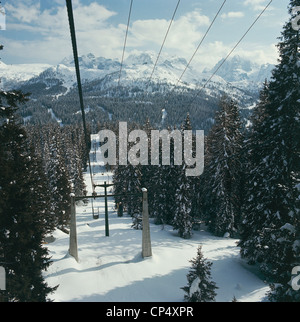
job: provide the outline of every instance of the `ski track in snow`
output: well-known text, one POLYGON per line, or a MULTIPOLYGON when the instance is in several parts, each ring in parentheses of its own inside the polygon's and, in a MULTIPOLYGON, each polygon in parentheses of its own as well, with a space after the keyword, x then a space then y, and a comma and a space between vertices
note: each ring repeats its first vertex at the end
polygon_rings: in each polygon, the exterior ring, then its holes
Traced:
MULTIPOLYGON (((47 245, 53 262, 44 275, 46 282, 51 286, 60 285, 55 293, 49 296, 51 300, 61 302, 87 301, 106 302, 183 302, 184 291, 179 288, 187 285, 186 275, 191 267, 190 259, 196 257, 198 245, 202 245, 204 257, 213 262, 212 269, 212 278, 218 285, 216 302, 232 301, 234 295, 238 301, 255 302, 264 300, 268 286, 248 269, 246 264, 241 261, 235 239, 223 238, 216 237, 205 231, 194 231, 193 237, 188 240, 180 239, 171 226, 165 225, 164 229, 151 223, 150 227, 153 257, 145 259, 141 257, 142 244, 142 231, 131 229, 132 220, 130 216, 118 217, 114 207, 114 198, 108 198, 110 236, 105 238, 104 209, 104 198, 93 200, 95 212, 100 214, 99 219, 93 220, 92 216, 91 199, 87 205, 80 204, 76 206, 77 220, 77 230, 79 263, 68 254, 69 242, 69 235, 57 230, 52 234, 57 240, 47 245)), ((96 150, 96 161, 94 157, 95 149, 92 143, 91 158, 95 183, 112 183, 112 173, 105 171, 98 146, 96 150)), ((92 191, 88 170, 85 177, 89 195, 92 191)), ((97 142, 97 136, 92 134, 92 142, 97 142)), ((97 188, 98 194, 102 194, 101 188, 97 188)))

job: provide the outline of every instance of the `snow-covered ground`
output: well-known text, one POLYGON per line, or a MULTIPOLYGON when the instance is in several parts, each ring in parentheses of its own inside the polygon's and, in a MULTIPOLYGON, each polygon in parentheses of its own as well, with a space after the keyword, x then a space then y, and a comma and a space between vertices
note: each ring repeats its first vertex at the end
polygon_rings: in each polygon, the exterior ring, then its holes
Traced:
POLYGON ((5 88, 5 85, 15 82, 23 82, 28 80, 36 76, 37 76, 45 70, 51 67, 51 65, 47 64, 24 64, 8 65, 2 62, 0 62, 0 69, 1 79, 4 84, 2 84, 5 88))
MULTIPOLYGON (((269 288, 239 257, 239 250, 236 244, 237 240, 233 239, 215 237, 204 230, 196 231, 191 239, 187 240, 179 238, 171 226, 158 226, 150 224, 153 257, 144 259, 141 255, 142 245, 142 231, 131 229, 132 220, 130 216, 118 217, 114 207, 114 199, 109 197, 109 226, 110 236, 105 238, 104 207, 104 198, 93 200, 94 210, 101 215, 96 221, 92 217, 91 201, 86 205, 78 205, 76 209, 77 215, 77 230, 79 263, 68 254, 69 242, 69 235, 58 230, 54 232, 55 242, 47 244, 53 263, 44 274, 47 283, 52 286, 59 285, 55 293, 50 296, 52 300, 62 302, 73 301, 122 302, 183 302, 184 291, 179 288, 187 285, 186 275, 191 267, 190 260, 196 256, 198 245, 202 245, 202 250, 206 258, 213 262, 212 269, 212 278, 218 285, 216 301, 221 302, 232 301, 234 295, 238 301, 256 302, 265 300, 265 294, 269 288)), ((105 171, 102 165, 100 151, 96 148, 97 162, 94 158, 95 149, 92 145, 91 158, 95 183, 112 182, 112 173, 105 171)), ((91 183, 88 171, 85 177, 89 192, 91 194, 91 183)), ((92 140, 96 141, 96 136, 92 136, 92 140)), ((102 188, 97 188, 100 195, 102 188)))

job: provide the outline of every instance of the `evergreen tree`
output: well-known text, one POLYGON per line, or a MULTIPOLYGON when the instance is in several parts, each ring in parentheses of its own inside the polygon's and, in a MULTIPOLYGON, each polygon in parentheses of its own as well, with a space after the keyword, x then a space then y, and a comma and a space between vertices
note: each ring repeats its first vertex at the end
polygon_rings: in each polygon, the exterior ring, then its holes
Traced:
MULTIPOLYGON (((191 178, 186 175, 186 165, 184 161, 183 164, 184 165, 176 167, 177 173, 175 177, 177 181, 176 184, 174 217, 172 222, 174 230, 178 230, 179 236, 186 239, 191 237, 192 233, 193 219, 191 215, 192 211, 192 205, 193 193, 192 189, 191 178)), ((184 131, 192 130, 190 119, 188 114, 184 123, 181 130, 182 134, 182 137, 184 137, 184 131)), ((184 140, 181 141, 184 142, 184 140)), ((184 160, 184 158, 181 159, 184 160)))
POLYGON ((47 285, 43 279, 42 272, 51 264, 48 255, 48 250, 42 244, 44 238, 50 227, 45 222, 50 207, 45 197, 47 193, 43 184, 43 172, 41 168, 41 164, 30 149, 25 131, 17 122, 15 115, 17 104, 25 102, 26 98, 21 92, 14 91, 8 92, 0 92, 0 214, 0 257, 5 261, 2 265, 6 268, 7 296, 9 301, 20 302, 27 302, 32 301, 41 302, 47 300, 47 295, 55 290, 47 285))
POLYGON ((43 167, 43 163, 41 157, 41 156, 35 154, 35 149, 31 145, 29 152, 31 161, 33 166, 33 170, 30 176, 35 179, 35 185, 38 189, 32 189, 32 199, 38 202, 42 205, 44 205, 44 209, 41 209, 40 215, 43 222, 42 224, 44 229, 47 234, 51 234, 55 229, 55 223, 52 211, 51 210, 51 198, 49 188, 49 181, 43 167))
MULTIPOLYGON (((152 171, 153 171, 151 183, 152 183, 151 188, 153 192, 152 209, 151 214, 155 219, 155 224, 171 224, 174 217, 174 212, 175 208, 174 205, 176 186, 176 181, 174 175, 174 164, 173 149, 174 143, 172 138, 170 138, 170 165, 163 165, 162 158, 162 139, 159 140, 159 162, 158 160, 159 165, 155 166, 152 166, 152 171)), ((172 129, 168 128, 168 132, 170 133, 172 129)))
MULTIPOLYGON (((161 190, 156 190, 156 193, 159 194, 158 198, 160 201, 160 205, 159 209, 163 223, 169 224, 173 224, 174 217, 177 206, 176 205, 176 191, 178 187, 178 177, 180 173, 180 166, 175 165, 174 158, 174 153, 175 149, 174 138, 171 137, 170 142, 170 165, 163 165, 158 169, 159 173, 156 175, 161 177, 160 181, 161 183, 161 190)), ((170 134, 172 132, 172 128, 168 128, 170 134)), ((175 126, 173 130, 176 130, 175 126)))
POLYGON ((236 233, 239 220, 240 186, 240 155, 242 139, 242 135, 240 131, 241 125, 237 103, 227 97, 223 97, 220 103, 220 109, 216 116, 215 124, 211 131, 207 140, 208 147, 207 150, 207 165, 204 176, 205 178, 204 187, 206 218, 210 222, 209 226, 211 231, 218 236, 223 236, 226 232, 232 236, 236 233))
POLYGON ((215 292, 218 287, 216 285, 211 279, 211 270, 212 262, 208 261, 203 255, 201 246, 199 246, 197 250, 197 257, 191 260, 192 266, 188 274, 187 275, 188 285, 182 288, 186 294, 184 296, 184 300, 187 302, 211 302, 215 301, 216 292, 215 292))
POLYGON ((120 202, 121 203, 124 205, 126 204, 125 191, 126 193, 125 168, 127 167, 118 164, 117 165, 114 169, 113 176, 114 190, 114 194, 116 194, 115 200, 116 208, 120 202))
POLYGON ((138 214, 141 213, 142 207, 142 198, 137 195, 141 193, 142 188, 140 183, 141 181, 141 177, 140 170, 139 166, 134 166, 130 164, 126 165, 125 175, 127 183, 127 187, 126 192, 129 194, 124 198, 126 198, 125 203, 126 206, 127 204, 127 211, 128 215, 133 216, 134 214, 138 214), (133 194, 135 195, 130 195, 133 194))
POLYGON ((166 222, 165 210, 166 202, 167 191, 166 190, 166 183, 162 164, 157 166, 153 166, 153 183, 151 186, 151 190, 153 191, 153 195, 151 207, 152 208, 151 212, 151 216, 155 218, 155 224, 159 225, 161 224, 165 224, 166 222))
POLYGON ((62 135, 64 138, 64 143, 60 146, 64 151, 63 155, 66 162, 67 169, 68 173, 74 192, 76 196, 81 196, 86 195, 86 186, 84 182, 83 173, 84 165, 80 155, 80 144, 81 136, 84 136, 83 130, 79 132, 77 128, 73 126, 64 127, 62 135))
POLYGON ((64 167, 67 172, 68 177, 74 191, 77 196, 81 196, 86 194, 86 188, 83 176, 83 169, 85 168, 84 159, 82 152, 82 141, 84 134, 82 130, 76 125, 60 127, 59 125, 53 124, 49 124, 42 127, 38 126, 27 126, 26 129, 28 129, 30 142, 35 148, 35 153, 42 157, 45 170, 48 171, 57 157, 58 151, 64 164, 64 167), (56 152, 50 151, 54 148, 56 152))
POLYGON ((192 208, 192 193, 191 188, 190 178, 186 176, 185 171, 185 167, 183 167, 182 175, 178 178, 175 203, 176 208, 175 209, 173 223, 173 228, 178 231, 180 237, 187 239, 192 236, 192 226, 193 226, 191 214, 192 208))
POLYGON ((269 85, 266 81, 260 95, 260 99, 253 111, 251 119, 252 126, 247 138, 244 143, 243 151, 244 161, 243 169, 245 174, 244 201, 242 208, 243 217, 240 227, 240 239, 239 246, 241 246, 241 253, 242 257, 246 258, 250 264, 262 261, 264 256, 262 248, 263 246, 262 242, 264 226, 266 219, 265 215, 258 215, 258 213, 264 214, 264 207, 263 202, 265 193, 262 188, 265 181, 265 174, 264 169, 261 169, 262 164, 259 156, 263 156, 268 148, 266 137, 269 130, 266 126, 267 112, 267 106, 269 103, 269 85))
POLYGON ((174 218, 176 207, 176 192, 178 185, 177 178, 178 172, 178 168, 172 162, 170 166, 161 166, 162 185, 161 196, 160 201, 161 199, 161 205, 162 215, 164 223, 168 224, 172 224, 174 218))
POLYGON ((278 64, 273 72, 273 76, 268 89, 264 94, 267 98, 262 106, 257 107, 263 117, 262 123, 256 122, 253 127, 254 131, 250 136, 250 141, 258 136, 263 145, 257 149, 255 158, 250 167, 253 178, 249 180, 251 191, 246 201, 243 223, 244 234, 240 243, 242 256, 254 263, 259 262, 262 270, 277 285, 272 287, 268 297, 273 301, 299 301, 299 294, 290 287, 291 274, 293 267, 300 265, 300 239, 299 218, 300 200, 299 196, 300 166, 300 106, 299 102, 300 92, 300 54, 299 47, 300 43, 299 32, 293 29, 292 22, 296 15, 291 13, 294 7, 300 6, 300 0, 291 0, 289 8, 292 17, 285 25, 278 45, 280 57, 278 64))
POLYGON ((56 224, 56 228, 57 227, 64 230, 69 224, 70 216, 70 200, 71 188, 68 174, 61 152, 59 142, 59 136, 55 134, 52 137, 49 146, 50 154, 50 158, 47 171, 50 184, 51 197, 52 205, 52 211, 54 214, 56 224))
POLYGON ((113 177, 114 189, 114 193, 119 195, 115 197, 116 207, 119 203, 123 204, 124 209, 128 209, 127 210, 128 215, 132 216, 136 213, 141 213, 142 203, 142 197, 139 197, 138 194, 141 196, 141 174, 140 165, 134 166, 129 163, 126 165, 119 165, 117 161, 117 166, 115 167, 113 177), (135 195, 129 195, 133 193, 135 195))

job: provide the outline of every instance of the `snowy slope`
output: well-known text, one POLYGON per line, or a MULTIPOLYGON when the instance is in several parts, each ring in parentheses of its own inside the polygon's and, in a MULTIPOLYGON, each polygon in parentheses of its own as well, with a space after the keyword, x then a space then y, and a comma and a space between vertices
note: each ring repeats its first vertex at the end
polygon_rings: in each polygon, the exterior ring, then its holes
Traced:
POLYGON ((9 87, 13 84, 21 82, 27 81, 32 78, 37 76, 43 72, 45 70, 51 67, 51 65, 47 64, 24 64, 8 65, 2 62, 0 62, 1 87, 9 87))
MULTIPOLYGON (((54 233, 55 241, 47 245, 54 262, 44 274, 47 283, 52 286, 60 284, 57 291, 49 297, 53 300, 61 302, 70 301, 131 302, 182 302, 184 294, 180 288, 187 285, 186 275, 191 267, 189 260, 195 257, 198 245, 202 245, 204 256, 213 262, 212 271, 212 277, 218 287, 216 301, 231 301, 234 295, 239 301, 263 301, 265 296, 268 286, 248 269, 247 265, 239 259, 239 250, 236 246, 237 240, 215 237, 203 230, 195 232, 192 238, 188 240, 180 239, 170 225, 163 227, 150 224, 153 257, 144 260, 141 255, 142 231, 131 229, 132 220, 129 216, 118 217, 114 209, 114 200, 109 197, 109 208, 110 236, 105 238, 104 213, 104 200, 98 198, 92 202, 97 213, 99 208, 100 217, 97 221, 92 219, 91 201, 86 205, 77 205, 77 224, 79 263, 73 258, 68 255, 69 236, 59 230, 54 233)), ((92 167, 95 182, 100 183, 106 181, 112 183, 112 173, 104 171, 100 150, 96 150, 96 162, 91 152, 92 167)), ((90 179, 87 172, 85 177, 89 192, 91 192, 90 179)), ((92 135, 92 140, 97 141, 97 137, 92 135)))

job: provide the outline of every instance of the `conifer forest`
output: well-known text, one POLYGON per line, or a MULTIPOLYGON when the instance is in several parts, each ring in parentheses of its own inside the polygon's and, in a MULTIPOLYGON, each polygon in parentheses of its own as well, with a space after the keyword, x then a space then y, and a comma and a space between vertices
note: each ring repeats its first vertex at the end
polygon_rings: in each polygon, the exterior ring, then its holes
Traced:
MULTIPOLYGON (((0 266, 5 269, 6 290, 0 290, 0 302, 47 302, 60 286, 49 284, 43 275, 53 263, 46 241, 57 230, 69 234, 71 214, 71 196, 89 196, 86 177, 93 175, 90 160, 94 147, 91 137, 104 129, 119 134, 120 121, 127 122, 129 132, 140 130, 147 134, 148 161, 155 146, 151 138, 151 131, 177 131, 182 138, 181 145, 185 145, 184 132, 193 131, 192 155, 196 156, 196 130, 204 130, 204 170, 200 176, 186 176, 186 170, 192 167, 183 156, 181 165, 176 160, 175 136, 170 138, 170 158, 168 164, 163 163, 163 143, 159 141, 159 161, 155 164, 123 164, 117 155, 116 164, 105 164, 106 172, 111 170, 115 208, 122 207, 122 212, 132 220, 132 228, 136 233, 143 228, 140 219, 142 212, 142 188, 147 188, 150 220, 153 225, 161 227, 171 226, 179 240, 190 241, 199 226, 214 237, 236 239, 240 259, 250 267, 254 267, 268 286, 265 302, 300 302, 299 280, 295 285, 296 274, 300 272, 300 30, 295 27, 296 7, 300 8, 300 0, 289 0, 289 18, 283 27, 277 46, 279 59, 272 72, 271 78, 262 83, 251 110, 244 110, 244 102, 228 91, 220 91, 215 97, 201 94, 190 104, 197 91, 190 88, 179 93, 168 88, 168 84, 152 84, 152 90, 163 85, 167 90, 151 94, 138 87, 121 87, 117 90, 99 88, 96 83, 84 83, 83 94, 89 91, 89 97, 84 98, 86 109, 86 122, 83 127, 76 86, 68 92, 61 92, 55 100, 51 91, 28 83, 15 88, 0 91, 0 266), (165 108, 169 112, 166 118, 160 113, 165 108)), ((205 248, 199 246, 191 263, 186 286, 182 285, 182 302, 214 302, 219 289, 211 274, 212 261, 206 259, 205 248)), ((127 141, 127 150, 140 146, 141 141, 127 141)), ((77 203, 91 205, 91 199, 87 198, 77 203)), ((116 135, 117 152, 122 138, 116 135)), ((0 54, 6 50, 5 45, 0 48, 0 54)), ((60 88, 61 84, 56 84, 51 90, 60 88)), ((142 152, 137 149, 137 160, 142 152)), ((102 151, 106 157, 109 151, 102 151)), ((99 147, 108 142, 104 140, 99 147)))

